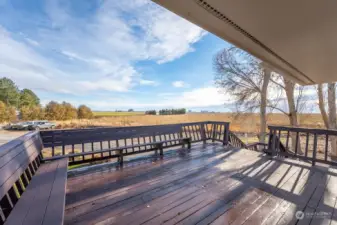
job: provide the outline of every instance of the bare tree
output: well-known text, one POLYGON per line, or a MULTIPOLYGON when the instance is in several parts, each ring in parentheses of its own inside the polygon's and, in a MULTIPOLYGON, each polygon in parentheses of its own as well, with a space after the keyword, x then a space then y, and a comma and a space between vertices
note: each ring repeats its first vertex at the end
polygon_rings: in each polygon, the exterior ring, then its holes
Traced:
POLYGON ((260 114, 260 131, 259 142, 264 143, 267 135, 267 124, 266 115, 267 107, 268 95, 267 97, 268 90, 268 86, 271 76, 271 70, 266 66, 264 66, 264 78, 261 90, 261 95, 260 114))
MULTIPOLYGON (((329 117, 329 129, 335 129, 337 128, 336 117, 336 87, 335 83, 329 83, 328 86, 328 99, 329 117)), ((336 156, 337 155, 336 144, 336 139, 335 137, 331 137, 331 149, 332 155, 336 156)))
POLYGON ((323 84, 318 84, 317 88, 318 100, 319 100, 318 103, 319 107, 322 117, 323 120, 326 128, 328 129, 329 127, 329 120, 328 115, 325 108, 325 103, 324 98, 325 100, 323 93, 323 84))
MULTIPOLYGON (((277 90, 279 94, 275 98, 271 100, 268 106, 273 110, 277 110, 283 113, 288 116, 290 125, 293 127, 298 127, 299 125, 298 117, 298 113, 302 111, 305 107, 308 99, 305 98, 304 93, 305 87, 297 85, 292 81, 283 76, 275 74, 271 80, 273 84, 273 90, 277 90), (284 99, 284 92, 286 97, 284 99), (283 102, 286 101, 286 103, 283 102)), ((292 149, 296 149, 296 134, 291 132, 291 137, 292 149)), ((300 138, 298 138, 297 143, 298 154, 303 154, 300 143, 300 138)))
MULTIPOLYGON (((323 90, 325 86, 324 84, 319 84, 317 87, 317 91, 319 102, 318 101, 320 111, 326 128, 329 129, 337 129, 336 118, 336 89, 335 91, 336 86, 335 83, 329 83, 327 86, 327 97, 328 101, 326 105, 326 100, 325 102, 326 97, 323 93, 323 90), (328 106, 328 112, 327 114, 326 107, 327 106, 328 106)), ((336 137, 332 136, 330 136, 331 150, 331 155, 333 156, 337 156, 337 142, 336 137)))
POLYGON ((236 104, 237 112, 252 112, 260 109, 260 128, 259 139, 261 142, 265 142, 266 130, 266 118, 267 96, 267 90, 271 74, 271 70, 266 67, 262 62, 245 52, 235 47, 230 47, 232 48, 222 50, 214 57, 215 81, 216 86, 223 90, 234 98, 236 104))

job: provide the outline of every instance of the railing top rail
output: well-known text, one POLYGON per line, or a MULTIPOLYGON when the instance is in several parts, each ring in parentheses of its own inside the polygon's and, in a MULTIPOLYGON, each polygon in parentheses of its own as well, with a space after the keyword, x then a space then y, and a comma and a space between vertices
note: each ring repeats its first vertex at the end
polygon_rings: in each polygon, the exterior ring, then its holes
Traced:
POLYGON ((88 131, 102 129, 100 130, 109 129, 129 129, 138 128, 136 129, 142 128, 161 127, 169 126, 173 126, 177 125, 182 126, 188 126, 204 124, 210 124, 208 123, 214 124, 212 123, 221 124, 230 124, 229 122, 215 121, 203 121, 199 122, 181 123, 164 124, 156 125, 152 125, 134 126, 108 126, 89 128, 71 129, 60 129, 48 131, 41 131, 41 133, 47 132, 45 133, 52 132, 65 132, 84 131, 88 131))
POLYGON ((296 132, 311 133, 321 135, 319 134, 332 135, 337 135, 337 130, 327 129, 308 128, 298 127, 280 126, 279 126, 268 126, 269 129, 272 130, 289 131, 296 132))

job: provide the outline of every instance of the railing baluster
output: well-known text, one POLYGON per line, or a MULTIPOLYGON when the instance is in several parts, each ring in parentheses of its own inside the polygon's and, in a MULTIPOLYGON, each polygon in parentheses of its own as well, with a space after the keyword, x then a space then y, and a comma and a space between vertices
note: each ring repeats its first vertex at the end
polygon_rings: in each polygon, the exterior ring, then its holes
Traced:
POLYGON ((286 150, 289 150, 289 140, 290 132, 288 129, 287 133, 286 146, 286 150))
POLYGON ((329 136, 327 133, 325 136, 325 156, 324 157, 325 161, 327 161, 328 153, 329 140, 329 136))
POLYGON ((194 135, 194 141, 197 141, 197 136, 196 131, 194 125, 190 126, 192 127, 193 137, 194 135))
MULTIPOLYGON (((124 138, 124 146, 127 146, 127 140, 128 139, 124 138)), ((126 147, 125 149, 126 153, 128 153, 128 149, 126 147)))
MULTIPOLYGON (((116 141, 116 148, 119 148, 120 147, 118 138, 116 141)), ((126 152, 127 154, 127 149, 126 152)), ((111 152, 111 151, 110 150, 110 152, 111 152)), ((116 153, 115 152, 115 154, 116 154, 116 153)))
MULTIPOLYGON (((74 144, 70 145, 72 146, 72 154, 76 153, 75 152, 75 148, 74 144)), ((71 161, 74 161, 74 157, 71 157, 71 161)))
POLYGON ((272 150, 271 155, 274 156, 276 152, 276 130, 273 130, 272 133, 272 137, 271 150, 271 152, 272 150))
MULTIPOLYGON (((82 144, 81 143, 82 146, 82 150, 81 148, 82 152, 82 153, 85 152, 85 147, 83 141, 82 144)), ((83 155, 82 156, 82 161, 86 160, 85 159, 85 156, 83 155)))
POLYGON ((228 146, 229 142, 229 131, 230 133, 229 128, 229 123, 226 123, 224 127, 225 131, 224 129, 224 137, 223 144, 227 146, 228 146))
POLYGON ((306 139, 305 153, 305 157, 307 157, 308 153, 309 138, 309 132, 307 132, 306 139))
POLYGON ((212 130, 213 128, 212 132, 213 130, 212 135, 212 142, 215 142, 215 130, 216 132, 215 127, 217 125, 213 124, 212 128, 213 126, 212 130))
POLYGON ((200 126, 201 131, 200 129, 201 134, 200 132, 201 136, 201 138, 204 144, 206 144, 206 140, 207 138, 206 134, 205 129, 206 124, 202 123, 200 126))
POLYGON ((281 151, 281 147, 280 149, 281 143, 281 130, 279 130, 278 135, 277 146, 279 155, 280 154, 282 154, 281 151))
MULTIPOLYGON (((143 137, 143 142, 144 144, 147 143, 144 135, 143 137)), ((147 150, 147 145, 144 145, 144 149, 147 150)))
MULTIPOLYGON (((91 151, 94 151, 94 142, 91 142, 91 151)), ((92 155, 92 159, 96 158, 95 157, 93 153, 92 155)))
POLYGON ((198 140, 199 141, 201 141, 202 140, 201 135, 201 125, 196 125, 198 140))
POLYGON ((134 149, 134 144, 133 137, 131 138, 132 152, 136 151, 134 149))
POLYGON ((315 133, 314 136, 314 140, 313 153, 312 166, 315 166, 316 160, 317 145, 317 133, 315 133))
POLYGON ((295 156, 297 156, 298 149, 299 145, 299 133, 297 130, 296 134, 295 147, 295 156))
POLYGON ((66 145, 62 144, 62 155, 65 155, 65 146, 66 145))
POLYGON ((55 155, 55 146, 54 145, 55 141, 54 132, 52 134, 52 157, 56 156, 55 155))
POLYGON ((220 125, 220 129, 218 137, 218 140, 222 140, 222 137, 221 139, 223 130, 224 129, 224 125, 220 125))
MULTIPOLYGON (((103 147, 103 143, 104 142, 100 141, 100 148, 102 151, 103 147)), ((103 158, 103 153, 101 153, 101 158, 103 158)))
MULTIPOLYGON (((137 138, 138 144, 140 144, 140 137, 138 136, 137 138)), ((139 146, 138 149, 140 151, 141 151, 141 147, 139 146)))

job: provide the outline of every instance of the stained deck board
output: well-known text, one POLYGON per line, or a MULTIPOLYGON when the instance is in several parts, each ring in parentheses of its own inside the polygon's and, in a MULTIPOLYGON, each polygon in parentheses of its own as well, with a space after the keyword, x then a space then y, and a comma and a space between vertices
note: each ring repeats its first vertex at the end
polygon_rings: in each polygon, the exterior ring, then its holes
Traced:
POLYGON ((41 165, 34 176, 31 182, 14 207, 13 210, 5 222, 6 225, 59 225, 63 223, 65 193, 68 162, 68 159, 63 159, 41 165))
POLYGON ((336 191, 331 189, 337 184, 337 174, 334 168, 319 170, 307 163, 289 159, 285 160, 271 160, 260 153, 247 150, 231 149, 226 149, 221 145, 206 145, 206 149, 200 145, 193 145, 191 151, 180 150, 175 154, 164 156, 162 160, 152 161, 146 160, 138 164, 126 164, 124 168, 107 168, 99 172, 95 172, 68 178, 67 197, 67 203, 65 215, 65 224, 212 224, 266 224, 305 223, 294 218, 295 210, 308 208, 308 212, 314 212, 323 209, 331 212, 331 217, 321 220, 327 224, 334 223, 336 211, 336 191))

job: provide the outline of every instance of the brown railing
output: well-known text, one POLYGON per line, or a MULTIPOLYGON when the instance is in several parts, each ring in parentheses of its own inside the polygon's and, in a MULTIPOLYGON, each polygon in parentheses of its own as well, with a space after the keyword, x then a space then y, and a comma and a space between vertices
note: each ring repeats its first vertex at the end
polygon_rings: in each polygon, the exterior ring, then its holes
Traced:
POLYGON ((246 149, 252 150, 255 151, 266 151, 268 144, 260 142, 257 142, 253 143, 248 143, 250 144, 246 145, 246 149))
POLYGON ((269 134, 268 152, 273 156, 284 156, 297 158, 310 161, 314 166, 316 162, 326 163, 330 164, 337 165, 337 161, 335 158, 336 153, 331 152, 337 147, 332 147, 330 143, 336 142, 337 138, 337 130, 315 129, 301 128, 289 127, 273 126, 269 126, 270 133, 269 134))
POLYGON ((105 159, 119 157, 113 149, 126 146, 124 156, 148 152, 154 150, 152 143, 165 140, 164 147, 173 147, 179 145, 178 138, 190 138, 192 143, 210 140, 222 142, 226 146, 229 141, 228 133, 229 131, 229 123, 225 122, 219 122, 207 121, 205 122, 188 123, 150 126, 118 127, 99 128, 87 129, 55 130, 51 131, 41 131, 40 134, 44 145, 43 156, 45 160, 53 160, 65 156, 70 158, 70 164, 76 164, 99 159, 105 159), (90 152, 90 154, 75 157, 77 153, 85 153, 90 152))
POLYGON ((247 145, 234 133, 231 131, 229 131, 229 142, 231 146, 239 148, 247 149, 247 145))

